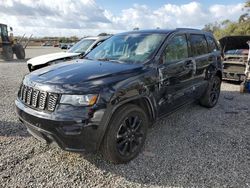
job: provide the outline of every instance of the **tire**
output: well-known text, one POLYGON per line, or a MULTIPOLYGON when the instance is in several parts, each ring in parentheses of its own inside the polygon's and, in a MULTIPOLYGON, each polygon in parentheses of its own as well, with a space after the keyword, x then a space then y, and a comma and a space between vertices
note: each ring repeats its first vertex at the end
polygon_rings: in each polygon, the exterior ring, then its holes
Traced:
POLYGON ((4 45, 3 48, 3 59, 7 61, 13 60, 13 51, 11 45, 4 45))
POLYGON ((133 159, 138 155, 142 148, 144 144, 146 137, 148 126, 148 119, 146 113, 142 109, 135 105, 129 104, 123 106, 119 109, 115 113, 112 118, 108 127, 109 127, 104 137, 101 150, 104 157, 109 161, 116 164, 122 163, 126 163, 133 159))
POLYGON ((211 108, 215 106, 217 103, 219 98, 221 85, 221 79, 217 76, 213 76, 209 81, 208 86, 205 92, 202 97, 201 97, 199 101, 201 105, 207 107, 207 108, 211 108))
POLYGON ((13 50, 18 60, 19 59, 25 59, 25 51, 22 45, 20 44, 15 44, 13 48, 13 50))

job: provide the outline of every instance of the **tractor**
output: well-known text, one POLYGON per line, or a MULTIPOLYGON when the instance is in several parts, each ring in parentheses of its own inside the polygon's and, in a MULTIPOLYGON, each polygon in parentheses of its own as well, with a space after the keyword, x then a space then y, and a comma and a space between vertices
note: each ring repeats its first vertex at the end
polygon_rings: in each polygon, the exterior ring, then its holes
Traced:
POLYGON ((25 59, 25 48, 21 45, 20 40, 18 43, 16 39, 15 41, 13 36, 12 29, 10 26, 10 34, 8 34, 8 29, 7 25, 3 24, 0 23, 0 58, 1 58, 8 61, 9 60, 13 60, 13 55, 15 54, 18 60, 19 59, 25 59))

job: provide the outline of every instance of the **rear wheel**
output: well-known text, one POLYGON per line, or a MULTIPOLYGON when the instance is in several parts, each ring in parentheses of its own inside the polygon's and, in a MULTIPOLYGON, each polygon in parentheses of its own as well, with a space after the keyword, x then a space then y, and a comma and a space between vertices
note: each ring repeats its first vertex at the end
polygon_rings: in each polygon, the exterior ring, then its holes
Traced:
POLYGON ((10 61, 8 60, 13 60, 13 51, 11 45, 4 45, 3 48, 3 56, 4 60, 10 61))
POLYGON ((217 103, 219 98, 221 85, 221 79, 217 76, 213 76, 209 81, 208 86, 204 94, 200 99, 200 104, 203 106, 210 108, 214 107, 217 103))
POLYGON ((16 55, 17 59, 25 59, 25 51, 22 45, 20 44, 15 44, 13 48, 13 50, 16 55))
POLYGON ((127 163, 138 155, 142 148, 144 144, 146 136, 148 125, 148 120, 145 112, 140 108, 138 106, 129 104, 122 107, 114 114, 111 121, 103 142, 102 145, 102 152, 104 157, 108 160, 114 163, 127 163))

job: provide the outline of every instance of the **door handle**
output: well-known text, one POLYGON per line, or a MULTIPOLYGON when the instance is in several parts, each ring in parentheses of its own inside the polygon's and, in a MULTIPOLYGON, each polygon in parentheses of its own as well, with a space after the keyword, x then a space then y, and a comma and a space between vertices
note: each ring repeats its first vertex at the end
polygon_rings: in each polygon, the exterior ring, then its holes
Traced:
POLYGON ((167 79, 163 79, 162 82, 163 87, 164 86, 168 86, 170 83, 170 81, 168 77, 167 79))
POLYGON ((190 60, 185 63, 185 67, 189 69, 193 68, 193 62, 194 61, 190 60))

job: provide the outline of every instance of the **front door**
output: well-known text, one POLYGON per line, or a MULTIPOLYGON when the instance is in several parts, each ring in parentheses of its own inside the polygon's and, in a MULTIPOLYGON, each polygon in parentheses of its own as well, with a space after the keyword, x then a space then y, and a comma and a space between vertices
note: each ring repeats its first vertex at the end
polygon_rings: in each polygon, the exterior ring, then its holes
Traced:
POLYGON ((192 81, 194 78, 196 68, 196 64, 193 58, 189 58, 187 38, 185 34, 177 34, 171 38, 167 41, 167 45, 162 55, 160 64, 158 68, 159 74, 159 96, 158 100, 159 110, 158 112, 159 116, 163 115, 170 112, 176 108, 177 108, 185 103, 189 100, 192 95, 193 90, 192 87, 192 81))

